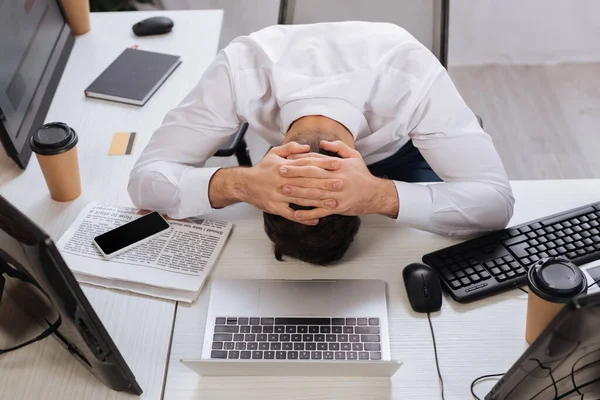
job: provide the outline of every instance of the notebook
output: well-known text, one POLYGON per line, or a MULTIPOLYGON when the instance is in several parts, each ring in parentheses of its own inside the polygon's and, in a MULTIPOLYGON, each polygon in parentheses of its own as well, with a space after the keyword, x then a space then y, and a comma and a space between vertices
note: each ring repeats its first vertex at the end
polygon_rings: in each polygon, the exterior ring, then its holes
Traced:
POLYGON ((126 48, 85 90, 85 96, 87 97, 119 102, 135 105, 143 106, 181 63, 181 58, 177 56, 131 48, 126 48))

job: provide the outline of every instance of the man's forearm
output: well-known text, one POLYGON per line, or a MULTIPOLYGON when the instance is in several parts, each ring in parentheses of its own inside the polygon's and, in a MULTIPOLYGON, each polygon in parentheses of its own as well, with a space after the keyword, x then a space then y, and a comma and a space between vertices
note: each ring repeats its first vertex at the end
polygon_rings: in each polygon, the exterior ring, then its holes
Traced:
POLYGON ((397 218, 399 210, 399 199, 396 187, 393 181, 385 179, 378 179, 378 181, 372 201, 374 209, 374 213, 386 216, 393 218, 397 218))
POLYGON ((222 208, 240 202, 244 202, 247 197, 247 174, 248 168, 236 167, 238 168, 223 168, 214 173, 209 184, 209 200, 212 208, 222 208))

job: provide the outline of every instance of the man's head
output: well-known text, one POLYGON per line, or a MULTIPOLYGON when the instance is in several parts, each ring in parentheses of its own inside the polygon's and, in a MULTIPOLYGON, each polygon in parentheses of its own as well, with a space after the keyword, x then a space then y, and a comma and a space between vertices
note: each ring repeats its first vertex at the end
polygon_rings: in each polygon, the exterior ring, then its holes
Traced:
MULTIPOLYGON (((331 215, 320 219, 318 224, 314 226, 304 225, 273 214, 264 213, 264 225, 267 235, 274 244, 275 258, 282 262, 284 256, 288 256, 317 265, 327 265, 339 260, 350 246, 360 226, 360 219, 356 216, 331 215)), ((334 141, 340 140, 353 145, 352 135, 341 125, 334 121, 324 117, 305 117, 293 124, 286 135, 285 142, 293 141, 310 145, 310 151, 334 157, 340 157, 336 154, 323 150, 320 146, 320 140, 334 141)), ((290 209, 310 209, 310 207, 303 207, 290 203, 290 209)))

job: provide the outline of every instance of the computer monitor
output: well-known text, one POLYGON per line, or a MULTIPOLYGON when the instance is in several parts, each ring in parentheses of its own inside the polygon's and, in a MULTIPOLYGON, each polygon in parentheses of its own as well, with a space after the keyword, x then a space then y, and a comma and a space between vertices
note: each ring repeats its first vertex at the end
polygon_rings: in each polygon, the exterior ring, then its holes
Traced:
POLYGON ((46 116, 74 43, 75 39, 67 23, 59 0, 0 0, 0 139, 6 152, 22 169, 26 168, 31 156, 28 140, 35 130, 44 123, 46 116))
MULTIPOLYGON (((111 389, 140 395, 142 391, 132 372, 84 294, 50 237, 4 198, 0 195, 0 289, 4 286, 4 295, 9 295, 30 317, 34 317, 40 325, 52 329, 52 334, 62 346, 88 370, 111 389), (28 294, 23 293, 25 286, 29 287, 28 294), (22 281, 33 283, 26 285, 22 281)), ((32 337, 22 337, 24 342, 32 337)))
POLYGON ((521 400, 600 399, 600 291, 576 298, 566 305, 496 385, 484 399, 488 400, 521 400))

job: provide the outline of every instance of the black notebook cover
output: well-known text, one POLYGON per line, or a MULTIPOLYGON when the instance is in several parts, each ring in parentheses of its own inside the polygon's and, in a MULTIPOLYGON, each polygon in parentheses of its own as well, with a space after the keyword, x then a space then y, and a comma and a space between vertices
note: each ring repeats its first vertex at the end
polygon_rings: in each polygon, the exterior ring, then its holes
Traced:
POLYGON ((181 58, 177 56, 147 51, 131 48, 127 48, 111 63, 85 91, 86 97, 122 102, 135 105, 144 105, 147 101, 170 75, 181 64, 181 58))

